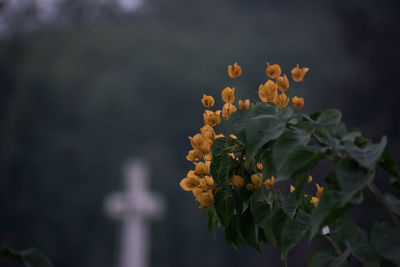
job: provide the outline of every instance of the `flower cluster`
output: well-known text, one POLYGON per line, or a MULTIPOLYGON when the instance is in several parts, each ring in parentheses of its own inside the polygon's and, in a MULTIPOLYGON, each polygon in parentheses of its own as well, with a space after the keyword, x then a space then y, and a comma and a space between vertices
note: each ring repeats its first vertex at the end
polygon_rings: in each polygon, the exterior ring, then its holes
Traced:
MULTIPOLYGON (((271 102, 279 108, 283 108, 287 106, 289 102, 289 98, 286 93, 289 89, 289 80, 286 74, 281 77, 282 71, 280 65, 276 64, 271 65, 267 61, 266 75, 272 79, 275 79, 275 83, 273 80, 269 80, 263 84, 259 86, 258 94, 261 101, 264 102, 271 102)), ((297 66, 291 70, 291 75, 294 82, 298 83, 303 81, 305 75, 309 70, 309 68, 300 68, 297 63, 297 66)), ((294 96, 292 99, 292 103, 295 108, 301 109, 304 105, 304 99, 294 96)))
MULTIPOLYGON (((222 90, 221 97, 224 103, 221 109, 214 111, 210 109, 215 106, 215 101, 212 96, 204 94, 200 102, 206 109, 203 114, 204 126, 200 128, 200 132, 189 138, 192 148, 187 154, 186 159, 194 163, 195 168, 187 173, 187 176, 180 181, 180 187, 186 191, 191 191, 200 204, 200 208, 206 209, 214 203, 214 198, 217 188, 214 184, 214 180, 210 174, 210 168, 212 160, 211 147, 215 139, 225 135, 215 133, 214 127, 221 123, 222 119, 229 120, 230 116, 239 109, 249 109, 250 105, 250 99, 239 100, 237 106, 235 104, 235 87, 227 87, 222 90)), ((271 65, 267 62, 266 75, 276 81, 270 80, 259 86, 258 95, 262 102, 271 102, 279 108, 283 108, 287 106, 289 102, 289 97, 285 94, 289 89, 289 80, 286 75, 281 76, 282 72, 281 67, 277 64, 271 65)), ((271 189, 274 185, 275 177, 273 176, 262 181, 263 176, 262 171, 262 164, 258 163, 257 168, 260 172, 250 175, 249 183, 245 186, 245 180, 240 175, 234 175, 231 179, 229 185, 238 189, 244 187, 248 190, 254 192, 259 186, 263 185, 266 190, 271 189)), ((302 82, 306 73, 308 72, 309 68, 300 68, 298 65, 291 71, 293 82, 302 82)), ((242 69, 236 62, 228 67, 228 74, 230 78, 234 79, 242 76, 242 69)), ((292 99, 293 106, 300 109, 304 106, 304 100, 295 96, 292 99)), ((246 158, 243 156, 243 168, 248 169, 246 158)), ((231 155, 234 159, 239 160, 232 152, 231 155)), ((230 138, 236 139, 235 135, 230 135, 230 138)))
MULTIPOLYGON (((315 206, 318 205, 319 201, 322 196, 324 189, 324 187, 322 187, 317 183, 315 183, 316 188, 317 186, 317 191, 315 195, 316 196, 311 197, 310 202, 311 203, 315 205, 315 206)), ((293 193, 296 189, 293 185, 290 185, 290 193, 293 193)), ((312 176, 309 176, 308 179, 308 180, 309 185, 312 181, 312 176)), ((303 196, 307 198, 309 196, 306 194, 303 196)))

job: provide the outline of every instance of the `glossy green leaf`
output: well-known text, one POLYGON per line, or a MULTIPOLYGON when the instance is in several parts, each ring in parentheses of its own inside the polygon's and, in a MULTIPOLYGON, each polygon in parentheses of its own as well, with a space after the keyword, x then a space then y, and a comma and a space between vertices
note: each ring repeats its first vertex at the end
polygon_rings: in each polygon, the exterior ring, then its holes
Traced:
POLYGON ((311 136, 304 131, 300 130, 296 131, 286 130, 276 141, 272 148, 272 154, 274 161, 277 173, 277 180, 284 180, 294 176, 297 173, 306 171, 311 169, 323 156, 323 154, 314 152, 307 148, 307 145, 310 140, 311 136))
POLYGON ((285 199, 282 204, 282 208, 286 215, 291 219, 293 219, 295 215, 297 210, 298 204, 297 200, 293 197, 292 196, 285 199))
POLYGON ((397 266, 400 266, 400 229, 396 228, 387 222, 381 222, 379 223, 375 223, 372 227, 370 233, 370 240, 373 247, 379 254, 381 256, 385 259, 391 262, 397 266))
POLYGON ((350 267, 350 265, 346 260, 347 258, 350 254, 350 250, 345 251, 341 256, 336 256, 331 252, 328 250, 317 250, 311 254, 310 258, 309 258, 307 266, 310 267, 350 267))
POLYGON ((280 246, 282 258, 285 260, 290 250, 292 249, 303 239, 307 232, 309 227, 309 222, 310 216, 306 213, 301 210, 300 209, 293 220, 287 220, 282 230, 280 246))
POLYGON ((271 207, 269 203, 268 202, 267 196, 264 191, 261 187, 254 192, 250 198, 250 209, 255 222, 258 226, 263 227, 266 225, 268 219, 271 212, 271 207))
POLYGON ((13 258, 24 264, 27 267, 51 267, 53 266, 49 259, 40 251, 34 248, 20 251, 15 251, 5 246, 0 249, 0 256, 4 256, 8 257, 13 258))
POLYGON ((336 177, 344 197, 346 201, 349 201, 354 195, 360 191, 373 180, 374 173, 368 172, 365 168, 361 168, 356 162, 350 159, 346 158, 337 163, 335 170, 336 177))
POLYGON ((257 153, 261 147, 270 141, 274 140, 280 136, 283 132, 285 128, 285 123, 278 119, 279 118, 275 115, 262 114, 257 116, 250 119, 246 132, 247 145, 246 148, 248 158, 253 158, 257 153))
POLYGON ((219 219, 217 215, 216 209, 215 209, 214 205, 211 205, 208 209, 208 228, 212 235, 215 240, 216 233, 216 229, 218 225, 219 221, 219 219))
POLYGON ((389 207, 391 211, 399 216, 400 216, 400 199, 399 199, 394 196, 390 194, 385 194, 384 197, 384 199, 386 203, 389 207))
POLYGON ((396 177, 399 184, 400 184, 400 174, 397 162, 388 152, 384 151, 382 154, 381 158, 379 161, 379 167, 383 169, 389 173, 390 174, 396 177))
POLYGON ((336 109, 331 109, 321 113, 316 120, 318 123, 325 126, 330 125, 335 125, 339 123, 342 115, 340 111, 336 109))
POLYGON ((214 205, 218 217, 224 225, 230 224, 229 223, 229 222, 234 213, 235 208, 235 204, 234 199, 229 191, 223 190, 218 190, 215 196, 215 201, 214 205))
POLYGON ((350 156, 352 158, 365 168, 370 170, 374 169, 384 150, 387 142, 387 138, 384 136, 378 144, 373 144, 369 145, 364 148, 361 148, 354 144, 349 142, 345 142, 345 145, 346 151, 350 156))

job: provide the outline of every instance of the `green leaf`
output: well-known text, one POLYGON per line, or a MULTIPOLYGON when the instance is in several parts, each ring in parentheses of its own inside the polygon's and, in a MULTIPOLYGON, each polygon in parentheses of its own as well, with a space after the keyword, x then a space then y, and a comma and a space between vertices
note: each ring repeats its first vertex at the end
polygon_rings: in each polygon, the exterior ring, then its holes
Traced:
POLYGON ((272 153, 277 173, 277 180, 285 180, 289 178, 294 176, 296 173, 308 171, 323 157, 323 154, 314 152, 307 147, 308 142, 310 141, 311 135, 304 131, 300 130, 294 131, 286 130, 276 141, 272 149, 272 153))
POLYGON ((212 146, 213 161, 212 161, 210 169, 211 173, 216 185, 220 187, 227 187, 229 183, 230 179, 230 174, 233 164, 237 164, 233 158, 228 155, 232 148, 235 144, 234 140, 227 138, 217 138, 214 142, 212 146))
POLYGON ((274 140, 280 136, 283 132, 285 128, 285 123, 278 119, 276 115, 264 115, 259 115, 250 119, 246 132, 247 145, 246 148, 248 158, 253 158, 258 152, 261 147, 270 141, 274 140))
POLYGON ((283 228, 281 236, 281 253, 282 257, 285 261, 289 251, 293 248, 303 239, 306 234, 308 230, 310 216, 306 213, 301 210, 299 210, 294 220, 287 220, 283 228))
POLYGON ((27 267, 51 267, 53 266, 49 259, 40 251, 34 248, 29 249, 20 251, 18 252, 11 249, 6 246, 3 246, 0 250, 0 256, 4 256, 8 257, 13 258, 24 264, 27 267))
POLYGON ((219 219, 215 208, 214 205, 211 205, 208 209, 208 228, 212 235, 215 240, 216 234, 216 229, 218 225, 219 221, 219 219))
POLYGON ((282 242, 282 232, 286 222, 288 218, 282 209, 276 209, 271 216, 268 224, 271 226, 271 230, 274 237, 279 247, 282 247, 281 240, 282 242))
POLYGON ((336 177, 342 192, 345 200, 348 201, 357 193, 360 191, 373 180, 374 173, 369 172, 365 169, 360 167, 356 162, 350 159, 346 158, 337 163, 335 170, 336 177))
POLYGON ((225 237, 226 241, 228 244, 229 245, 236 249, 238 249, 241 241, 238 231, 239 231, 240 216, 235 215, 232 218, 229 222, 229 224, 225 226, 225 237))
POLYGON ((234 213, 235 207, 235 203, 233 198, 231 192, 230 192, 226 190, 218 190, 215 196, 215 201, 214 205, 216 210, 217 215, 225 226, 228 225, 230 220, 234 213))
POLYGON ((400 216, 400 199, 399 199, 394 196, 390 194, 385 194, 384 197, 384 199, 387 205, 388 205, 392 212, 399 216, 400 216))
POLYGON ((347 209, 350 205, 342 201, 343 197, 342 193, 334 190, 328 191, 325 190, 323 195, 320 200, 319 204, 315 207, 311 215, 311 225, 310 238, 313 238, 320 230, 323 226, 328 224, 334 220, 342 215, 347 209))
POLYGON ((254 222, 253 217, 249 209, 240 217, 239 229, 240 228, 239 234, 242 241, 245 244, 255 248, 259 251, 260 251, 260 249, 258 239, 258 228, 256 224, 254 222))
POLYGON ((398 183, 400 183, 400 175, 397 162, 396 161, 387 151, 384 151, 379 162, 379 167, 383 169, 389 173, 397 178, 398 183))
POLYGON ((340 122, 341 118, 342 115, 340 111, 336 109, 331 109, 321 113, 316 120, 318 123, 325 126, 334 125, 338 124, 340 122))
POLYGON ((376 222, 372 227, 370 233, 370 240, 373 247, 383 258, 391 262, 397 266, 400 266, 400 229, 394 227, 387 222, 379 222, 381 223, 376 222))
POLYGON ((26 267, 51 267, 52 265, 50 261, 43 253, 36 249, 29 249, 27 250, 21 251, 20 255, 21 254, 23 258, 23 261, 26 267))
POLYGON ((348 142, 345 142, 345 148, 348 154, 356 161, 362 166, 369 170, 371 170, 375 168, 376 164, 381 157, 387 143, 387 139, 386 136, 383 136, 379 144, 373 144, 369 145, 364 148, 360 148, 356 145, 352 143, 348 142))
POLYGON ((263 227, 266 225, 268 219, 271 212, 271 207, 268 202, 267 196, 264 192, 263 188, 261 187, 254 192, 250 198, 250 209, 255 222, 258 226, 263 227))
POLYGON ((298 203, 296 199, 294 197, 290 196, 291 197, 286 198, 282 204, 282 208, 286 215, 291 219, 293 219, 297 209, 298 203))
POLYGON ((311 254, 310 258, 309 258, 307 266, 310 267, 322 267, 320 266, 329 267, 350 267, 350 266, 346 260, 347 258, 350 254, 350 250, 346 250, 340 257, 338 257, 334 255, 328 250, 317 250, 311 254))
POLYGON ((379 256, 375 252, 372 248, 369 242, 367 233, 346 216, 341 216, 334 224, 330 225, 330 234, 332 238, 336 243, 340 249, 344 250, 348 247, 351 247, 352 253, 361 263, 374 262, 379 262, 380 260, 379 256))

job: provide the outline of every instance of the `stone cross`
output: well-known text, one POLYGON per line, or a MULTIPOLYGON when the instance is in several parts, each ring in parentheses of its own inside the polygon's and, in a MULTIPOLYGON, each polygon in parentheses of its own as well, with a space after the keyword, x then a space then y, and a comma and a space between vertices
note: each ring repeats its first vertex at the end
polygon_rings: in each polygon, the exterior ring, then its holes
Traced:
POLYGON ((162 198, 156 194, 148 191, 149 177, 149 169, 144 161, 140 159, 130 159, 125 165, 123 169, 124 182, 125 192, 115 192, 110 194, 105 201, 105 209, 107 214, 112 217, 123 221, 120 249, 119 267, 149 267, 149 253, 148 249, 150 245, 150 231, 147 220, 151 218, 161 217, 165 208, 165 204, 162 198))

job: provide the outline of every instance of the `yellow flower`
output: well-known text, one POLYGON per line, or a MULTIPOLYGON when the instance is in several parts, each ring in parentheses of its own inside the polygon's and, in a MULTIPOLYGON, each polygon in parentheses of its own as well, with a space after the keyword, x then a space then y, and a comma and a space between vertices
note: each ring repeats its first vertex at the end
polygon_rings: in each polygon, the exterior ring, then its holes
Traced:
POLYGON ((214 181, 212 177, 210 176, 205 176, 204 179, 206 181, 207 185, 212 186, 214 183, 214 181))
POLYGON ((199 161, 203 155, 203 153, 198 149, 194 149, 189 151, 187 156, 186 157, 187 160, 190 161, 199 161))
POLYGON ((263 168, 263 164, 259 162, 256 164, 256 168, 260 170, 264 169, 263 168))
POLYGON ((324 190, 324 187, 322 187, 318 184, 317 183, 315 184, 317 188, 316 197, 321 198, 324 190))
POLYGON ((240 100, 238 101, 238 105, 240 109, 246 110, 248 109, 250 104, 250 100, 248 99, 247 99, 244 101, 240 100))
POLYGON ((299 64, 297 64, 297 66, 291 70, 292 78, 295 82, 302 82, 306 73, 309 71, 309 68, 299 68, 299 64))
POLYGON ((229 137, 236 140, 237 139, 236 135, 232 134, 231 133, 229 137))
POLYGON ((318 197, 312 197, 310 201, 310 203, 315 204, 313 205, 317 206, 320 200, 318 197))
POLYGON ((246 187, 249 191, 253 191, 254 192, 260 185, 261 187, 261 179, 262 175, 259 173, 257 174, 255 174, 251 175, 251 183, 247 184, 246 187))
POLYGON ((281 72, 281 67, 277 64, 270 65, 269 61, 268 63, 267 61, 267 66, 266 73, 269 77, 274 79, 280 76, 282 71, 281 72))
POLYGON ((276 94, 273 100, 273 102, 278 108, 282 108, 287 106, 289 102, 289 98, 287 97, 285 93, 281 93, 283 94, 276 94))
POLYGON ((296 188, 292 185, 290 185, 290 193, 293 193, 294 192, 296 188))
POLYGON ((226 120, 228 120, 231 114, 237 111, 237 109, 233 104, 227 103, 225 104, 224 105, 222 111, 222 117, 226 120))
POLYGON ((211 96, 209 96, 205 94, 203 94, 203 96, 201 100, 202 105, 207 108, 212 108, 210 107, 214 106, 214 98, 211 96))
POLYGON ((200 163, 194 164, 196 165, 195 169, 194 174, 200 177, 202 177, 206 175, 210 172, 210 167, 206 164, 202 162, 198 162, 200 163))
POLYGON ((204 123, 211 126, 214 126, 221 123, 221 116, 220 118, 221 111, 219 110, 215 112, 209 110, 205 110, 205 111, 203 114, 204 123))
POLYGON ((308 178, 308 183, 311 183, 312 181, 313 180, 311 174, 308 178))
POLYGON ((201 205, 198 207, 202 209, 207 209, 208 207, 214 203, 214 198, 213 194, 211 190, 209 190, 205 192, 201 192, 196 198, 196 199, 201 205))
POLYGON ((263 102, 272 102, 277 93, 277 86, 273 81, 269 80, 266 83, 259 86, 259 92, 258 92, 260 100, 263 102))
POLYGON ((196 175, 195 175, 193 170, 192 170, 188 172, 187 177, 183 178, 180 183, 181 188, 185 190, 186 191, 191 191, 200 184, 199 177, 196 175))
POLYGON ((216 135, 214 130, 210 125, 206 124, 206 125, 201 128, 200 127, 201 134, 205 137, 210 140, 214 140, 216 135))
POLYGON ((244 180, 241 176, 235 175, 234 175, 230 183, 228 184, 235 187, 240 188, 244 186, 244 180))
POLYGON ((240 66, 235 62, 232 67, 232 65, 229 65, 228 68, 228 74, 230 78, 236 78, 240 76, 241 76, 242 72, 242 70, 240 66))
POLYGON ((278 87, 279 90, 283 92, 287 90, 289 87, 289 81, 286 75, 286 73, 283 77, 281 76, 277 78, 276 83, 278 87))
POLYGON ((264 184, 264 186, 266 190, 271 189, 274 185, 274 183, 275 179, 273 175, 270 179, 266 179, 263 184, 264 184))
POLYGON ((234 93, 235 89, 233 86, 233 88, 227 87, 222 91, 221 96, 222 94, 222 98, 225 103, 228 103, 233 104, 233 103, 235 99, 234 93))
POLYGON ((216 135, 215 139, 220 138, 226 137, 222 134, 217 134, 219 135, 216 135))
POLYGON ((292 98, 292 102, 294 107, 299 109, 303 108, 304 104, 304 100, 303 98, 299 98, 296 96, 292 98))
POLYGON ((196 134, 195 136, 189 138, 191 142, 192 147, 199 150, 205 154, 206 154, 210 153, 211 147, 211 146, 210 142, 206 139, 204 135, 200 134, 196 134))
POLYGON ((204 159, 207 161, 212 161, 212 154, 210 153, 205 155, 204 154, 204 159))

